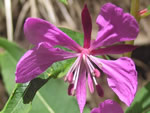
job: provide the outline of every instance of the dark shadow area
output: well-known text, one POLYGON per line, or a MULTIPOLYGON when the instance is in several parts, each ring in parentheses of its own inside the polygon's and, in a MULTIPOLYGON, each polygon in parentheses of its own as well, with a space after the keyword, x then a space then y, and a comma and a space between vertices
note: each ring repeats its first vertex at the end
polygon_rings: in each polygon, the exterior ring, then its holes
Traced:
POLYGON ((132 54, 132 58, 135 59, 136 66, 137 72, 138 70, 139 75, 141 75, 144 80, 147 80, 147 75, 148 77, 147 72, 150 71, 150 45, 143 45, 145 46, 141 46, 134 50, 132 54))
POLYGON ((45 85, 45 82, 46 84, 51 77, 50 77, 46 79, 36 78, 31 81, 28 86, 24 92, 23 96, 23 100, 24 104, 26 104, 30 103, 33 99, 37 91, 44 85, 45 85))

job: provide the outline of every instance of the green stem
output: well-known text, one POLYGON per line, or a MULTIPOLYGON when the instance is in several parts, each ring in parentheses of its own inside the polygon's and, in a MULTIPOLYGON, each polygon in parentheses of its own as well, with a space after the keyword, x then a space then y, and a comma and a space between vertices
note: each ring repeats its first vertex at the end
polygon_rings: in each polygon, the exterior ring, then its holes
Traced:
POLYGON ((50 108, 50 104, 49 106, 48 104, 45 99, 44 99, 40 93, 41 92, 37 92, 37 95, 42 102, 45 107, 46 107, 49 112, 50 113, 55 113, 51 107, 50 108))
MULTIPOLYGON (((140 22, 139 8, 139 0, 131 0, 131 7, 130 12, 132 16, 134 16, 138 23, 140 22)), ((134 39, 133 41, 128 41, 124 43, 126 44, 134 45, 134 39)), ((127 52, 129 53, 125 53, 124 56, 131 57, 132 53, 133 52, 127 52)))
POLYGON ((131 15, 133 15, 138 22, 140 21, 139 10, 139 0, 131 0, 131 10, 130 11, 131 15))

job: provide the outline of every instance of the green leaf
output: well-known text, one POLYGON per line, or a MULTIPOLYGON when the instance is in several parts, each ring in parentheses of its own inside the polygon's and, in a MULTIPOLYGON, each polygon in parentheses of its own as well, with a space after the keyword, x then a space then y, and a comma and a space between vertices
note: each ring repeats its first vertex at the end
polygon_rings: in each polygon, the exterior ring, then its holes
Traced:
POLYGON ((36 94, 37 91, 45 84, 46 84, 51 77, 49 77, 46 79, 36 78, 32 80, 26 88, 23 95, 23 102, 24 104, 28 104, 28 103, 32 102, 33 99, 36 94))
MULTIPOLYGON (((68 87, 67 83, 64 83, 64 81, 60 79, 50 79, 47 84, 42 87, 37 94, 35 99, 33 100, 32 109, 29 113, 42 113, 40 112, 47 113, 79 113, 79 108, 76 100, 75 97, 69 96, 68 97, 67 91, 67 87, 68 87), (52 112, 53 111, 55 112, 52 112)), ((84 112, 84 113, 88 113, 90 112, 89 108, 85 107, 84 112)))
POLYGON ((2 112, 0 113, 28 113, 31 108, 31 103, 29 104, 23 104, 23 100, 22 95, 26 88, 28 84, 28 83, 24 84, 17 84, 15 90, 14 91, 9 98, 9 99, 6 104, 2 112))
POLYGON ((66 75, 71 66, 75 60, 76 59, 69 59, 67 60, 61 61, 54 63, 45 73, 44 71, 44 75, 54 76, 52 77, 56 78, 60 78, 66 75))
POLYGON ((16 62, 13 58, 13 57, 10 56, 9 53, 5 52, 6 53, 0 54, 0 64, 1 72, 5 86, 8 93, 9 93, 10 95, 13 90, 15 86, 15 77, 14 72, 15 74, 15 68, 16 62))
POLYGON ((21 48, 14 43, 10 42, 4 38, 0 37, 0 47, 1 47, 7 51, 8 51, 9 54, 17 61, 18 61, 25 51, 25 50, 21 48))
POLYGON ((60 29, 74 40, 80 45, 83 46, 83 42, 84 38, 83 39, 84 35, 82 33, 76 32, 66 28, 61 28, 60 26, 59 30, 60 29))
POLYGON ((150 82, 143 87, 143 88, 138 91, 132 104, 129 108, 127 108, 125 113, 150 113, 150 82))
POLYGON ((24 104, 23 101, 22 95, 28 84, 18 84, 17 86, 16 84, 15 81, 15 76, 14 74, 16 69, 16 65, 18 60, 24 52, 24 49, 19 48, 15 43, 12 43, 4 39, 0 38, 0 47, 1 47, 6 50, 0 54, 0 64, 1 72, 5 86, 9 94, 11 94, 8 100, 3 109, 2 113, 28 113, 31 107, 31 103, 29 104, 24 104), (15 88, 15 84, 16 86, 16 87, 15 88))
POLYGON ((25 90, 28 84, 29 83, 23 84, 18 84, 16 85, 15 81, 15 76, 14 74, 15 70, 15 66, 17 62, 8 52, 5 52, 0 54, 0 61, 1 73, 2 73, 5 86, 8 91, 9 94, 12 93, 9 98, 3 109, 2 113, 28 113, 31 107, 31 103, 29 104, 25 104, 23 103, 23 99, 22 97, 23 93, 25 90), (16 86, 15 88, 15 84, 16 86), (13 93, 12 91, 13 89, 13 93))
POLYGON ((10 42, 4 38, 0 38, 0 47, 1 47, 6 51, 8 51, 5 54, 1 53, 0 56, 0 63, 1 73, 3 77, 3 80, 5 84, 5 86, 9 94, 10 94, 15 86, 15 75, 14 75, 16 67, 17 62, 22 55, 25 51, 25 50, 21 48, 14 43, 10 42))
POLYGON ((68 1, 66 0, 58 0, 61 2, 65 4, 66 6, 68 3, 68 1))
POLYGON ((17 86, 15 88, 14 87, 15 85, 15 78, 14 76, 10 76, 12 72, 13 74, 15 70, 15 65, 17 62, 13 59, 9 53, 5 52, 6 53, 0 54, 0 57, 1 69, 3 76, 3 80, 5 76, 7 80, 4 86, 7 86, 10 91, 9 92, 10 93, 12 92, 11 90, 14 88, 14 90, 13 92, 10 96, 9 99, 5 105, 4 109, 3 109, 2 113, 28 113, 31 108, 31 101, 32 101, 34 96, 37 91, 38 90, 49 80, 47 79, 43 79, 37 78, 33 80, 29 83, 21 84, 17 84, 17 86))

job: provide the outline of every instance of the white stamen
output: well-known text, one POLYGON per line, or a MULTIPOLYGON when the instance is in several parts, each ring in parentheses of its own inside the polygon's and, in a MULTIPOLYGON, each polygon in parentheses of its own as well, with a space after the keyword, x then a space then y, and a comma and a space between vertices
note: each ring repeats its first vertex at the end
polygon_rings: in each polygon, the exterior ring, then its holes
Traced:
POLYGON ((74 90, 75 90, 77 86, 77 82, 79 77, 80 65, 79 63, 79 67, 78 65, 77 70, 76 77, 74 85, 74 90))
POLYGON ((93 80, 96 86, 98 84, 95 77, 93 75, 93 80))
POLYGON ((94 68, 92 64, 90 62, 88 58, 84 55, 83 54, 83 59, 87 69, 90 73, 92 73, 94 68))
POLYGON ((80 60, 80 57, 78 57, 69 70, 67 74, 68 77, 69 73, 71 73, 72 71, 72 74, 74 70, 77 65, 79 60, 80 60))
POLYGON ((75 70, 73 78, 73 83, 75 81, 77 73, 77 71, 75 70))
POLYGON ((102 64, 100 63, 96 63, 99 62, 98 58, 95 57, 91 55, 90 56, 88 55, 89 58, 100 68, 102 68, 102 64))
POLYGON ((83 57, 83 61, 86 62, 86 58, 84 54, 83 57))
MULTIPOLYGON (((94 69, 94 67, 88 58, 86 58, 83 54, 83 58, 88 71, 90 71, 91 74, 95 73, 94 72, 95 67, 94 69)), ((96 80, 95 76, 92 76, 94 83, 96 86, 98 84, 96 80)))
POLYGON ((74 68, 75 72, 74 71, 73 81, 74 83, 77 75, 77 71, 76 71, 78 68, 80 63, 81 57, 82 56, 78 57, 76 64, 74 68), (75 71, 75 69, 76 69, 76 70, 75 71))
POLYGON ((91 55, 88 55, 91 60, 94 61, 92 60, 97 61, 98 59, 97 58, 91 55))
POLYGON ((88 60, 90 59, 87 59, 87 63, 90 70, 91 74, 93 74, 95 68, 94 67, 90 61, 88 60))

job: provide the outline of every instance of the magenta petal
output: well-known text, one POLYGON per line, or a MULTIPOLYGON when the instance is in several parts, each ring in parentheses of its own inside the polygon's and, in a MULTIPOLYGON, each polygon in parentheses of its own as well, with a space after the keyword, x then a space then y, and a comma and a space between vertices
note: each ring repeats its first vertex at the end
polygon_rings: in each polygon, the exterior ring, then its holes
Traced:
POLYGON ((70 49, 75 51, 79 51, 80 47, 78 44, 67 35, 60 30, 58 28, 51 24, 47 21, 37 18, 29 18, 27 19, 26 20, 24 26, 24 32, 26 36, 27 39, 32 43, 36 45, 41 42, 47 42, 52 45, 54 46, 57 45, 63 46, 70 49))
POLYGON ((105 48, 101 48, 94 50, 93 50, 91 54, 96 55, 100 55, 113 54, 122 54, 123 53, 132 51, 138 47, 131 45, 127 45, 123 44, 125 45, 118 45, 110 46, 105 48))
POLYGON ((84 33, 84 48, 89 48, 90 46, 91 37, 92 25, 91 17, 87 7, 87 5, 85 5, 82 11, 82 15, 81 13, 82 18, 82 22, 84 33))
POLYGON ((133 16, 132 16, 128 13, 124 13, 122 9, 110 3, 106 3, 108 4, 103 5, 100 12, 99 16, 97 18, 96 23, 97 23, 99 27, 99 31, 95 42, 92 44, 92 48, 96 48, 102 46, 112 45, 114 43, 124 41, 134 40, 137 36, 139 32, 139 28, 138 24, 134 18, 133 16))
POLYGON ((92 113, 101 113, 99 108, 93 108, 91 112, 92 113))
POLYGON ((83 110, 86 103, 86 71, 83 66, 82 66, 80 70, 80 72, 77 85, 76 94, 77 99, 80 110, 80 113, 83 113, 83 110))
POLYGON ((107 82, 108 80, 108 84, 112 89, 125 104, 129 106, 132 102, 135 96, 137 89, 137 74, 134 63, 130 58, 124 57, 121 58, 113 61, 109 60, 107 60, 99 59, 99 63, 102 65, 101 69, 104 73, 108 75, 107 82))
POLYGON ((50 66, 54 63, 54 62, 71 58, 76 56, 76 55, 72 53, 66 52, 60 49, 51 47, 51 46, 46 43, 40 43, 39 45, 31 50, 27 51, 22 57, 18 63, 16 69, 16 82, 19 83, 23 83, 27 82, 31 80, 42 73, 50 66))
POLYGON ((112 100, 108 99, 109 100, 106 100, 100 104, 98 108, 96 108, 92 109, 91 113, 124 113, 123 110, 120 105, 116 102, 112 100))
POLYGON ((93 93, 94 92, 94 88, 92 79, 90 73, 88 73, 88 86, 91 93, 93 93))

